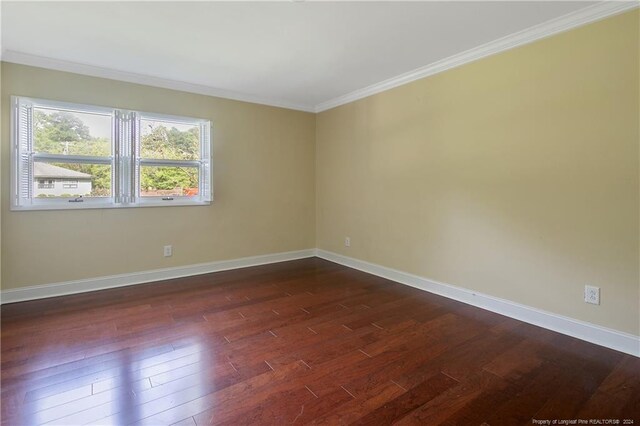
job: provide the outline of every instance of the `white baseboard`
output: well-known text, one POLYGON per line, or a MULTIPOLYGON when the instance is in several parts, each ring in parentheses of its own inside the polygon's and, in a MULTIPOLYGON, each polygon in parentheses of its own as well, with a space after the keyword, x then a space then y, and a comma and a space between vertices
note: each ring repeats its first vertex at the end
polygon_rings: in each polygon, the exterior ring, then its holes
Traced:
POLYGON ((567 335, 625 353, 640 357, 640 337, 545 311, 531 307, 466 289, 446 284, 375 264, 320 249, 316 249, 317 256, 324 259, 400 283, 478 307, 509 317, 567 335))
POLYGON ((113 288, 158 281, 254 266, 280 262, 311 257, 315 257, 315 249, 302 250, 263 255, 191 265, 167 268, 86 279, 33 286, 15 289, 4 290, 0 291, 0 304, 39 299, 113 288))
POLYGON ((60 296, 158 281, 280 262, 316 256, 333 262, 468 304, 596 344, 636 356, 640 357, 640 337, 556 314, 466 289, 439 282, 375 264, 319 249, 309 249, 296 251, 271 254, 176 267, 71 281, 0 291, 0 300, 1 304, 60 296))

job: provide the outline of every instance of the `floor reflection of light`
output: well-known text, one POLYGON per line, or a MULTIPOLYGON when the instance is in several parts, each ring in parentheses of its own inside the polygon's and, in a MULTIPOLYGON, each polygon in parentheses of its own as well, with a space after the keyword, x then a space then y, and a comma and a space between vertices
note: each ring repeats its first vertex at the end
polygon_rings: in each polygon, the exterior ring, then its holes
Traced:
POLYGON ((118 358, 107 361, 105 368, 83 377, 88 380, 86 384, 51 395, 33 393, 34 400, 26 408, 24 420, 29 424, 62 424, 58 420, 71 419, 75 423, 104 425, 115 424, 129 424, 160 413, 165 410, 192 400, 194 395, 199 398, 212 392, 214 384, 208 371, 216 367, 216 354, 212 351, 203 351, 203 346, 199 340, 186 346, 160 353, 148 348, 144 350, 156 353, 151 356, 139 358, 134 350, 124 350, 118 358), (60 405, 66 405, 69 410, 60 410, 60 405))
POLYGON ((112 399, 118 404, 114 407, 114 411, 120 413, 119 418, 121 424, 128 424, 133 421, 137 409, 134 398, 135 398, 134 383, 135 372, 132 368, 133 364, 130 360, 130 356, 129 352, 125 352, 125 355, 119 365, 120 376, 118 376, 117 387, 116 387, 108 392, 112 392, 112 399))
MULTIPOLYGON (((118 424, 129 424, 156 414, 172 407, 167 402, 169 398, 172 404, 180 404, 180 394, 188 389, 204 396, 205 388, 207 384, 201 372, 207 367, 205 360, 211 360, 210 356, 203 354, 200 341, 177 349, 172 351, 137 360, 127 362, 122 364, 123 373, 119 377, 118 387, 112 391, 117 392, 118 408, 118 424)), ((190 401, 186 399, 183 403, 190 401)))

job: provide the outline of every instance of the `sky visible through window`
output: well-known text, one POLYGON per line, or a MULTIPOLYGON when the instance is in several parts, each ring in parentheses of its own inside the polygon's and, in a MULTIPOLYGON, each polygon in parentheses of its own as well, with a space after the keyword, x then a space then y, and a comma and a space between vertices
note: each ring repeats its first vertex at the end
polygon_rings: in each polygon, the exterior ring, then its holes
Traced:
POLYGON ((70 114, 76 118, 83 122, 83 124, 89 128, 91 137, 111 139, 111 122, 110 115, 82 112, 82 113, 69 110, 65 110, 57 108, 53 109, 38 107, 38 111, 50 115, 57 112, 62 112, 70 114))

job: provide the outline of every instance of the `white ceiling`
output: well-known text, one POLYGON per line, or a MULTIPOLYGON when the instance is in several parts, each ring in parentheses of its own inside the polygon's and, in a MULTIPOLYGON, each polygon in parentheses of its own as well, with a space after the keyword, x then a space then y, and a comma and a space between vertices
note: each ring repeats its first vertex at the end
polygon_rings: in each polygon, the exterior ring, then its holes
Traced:
POLYGON ((1 2, 3 59, 46 64, 51 59, 187 83, 230 97, 307 110, 353 92, 593 4, 588 2, 276 2, 197 2, 191 3, 169 2, 1 2))

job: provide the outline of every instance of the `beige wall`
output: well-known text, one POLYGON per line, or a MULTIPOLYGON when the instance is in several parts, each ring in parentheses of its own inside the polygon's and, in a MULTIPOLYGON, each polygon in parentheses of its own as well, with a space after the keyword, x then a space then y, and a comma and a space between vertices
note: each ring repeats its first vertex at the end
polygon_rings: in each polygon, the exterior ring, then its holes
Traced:
POLYGON ((319 114, 316 123, 317 247, 630 333, 639 335, 639 71, 638 14, 636 10, 417 81, 319 114), (600 307, 583 303, 583 286, 588 283, 602 288, 600 307), (351 248, 344 247, 344 236, 351 236, 351 248))
POLYGON ((315 118, 313 114, 169 90, 18 65, 3 63, 2 68, 2 264, 2 288, 6 289, 71 280, 265 254, 312 248, 315 244, 314 144, 315 134, 315 118), (209 206, 137 208, 75 211, 39 211, 9 212, 9 110, 10 94, 134 109, 151 112, 208 118, 212 121, 215 202, 209 206), (173 244, 174 257, 164 259, 161 247, 166 244, 173 244))

